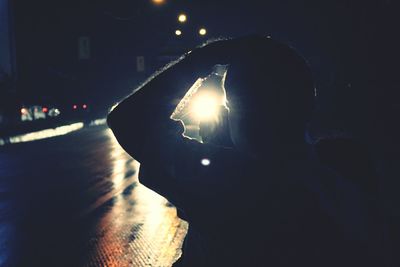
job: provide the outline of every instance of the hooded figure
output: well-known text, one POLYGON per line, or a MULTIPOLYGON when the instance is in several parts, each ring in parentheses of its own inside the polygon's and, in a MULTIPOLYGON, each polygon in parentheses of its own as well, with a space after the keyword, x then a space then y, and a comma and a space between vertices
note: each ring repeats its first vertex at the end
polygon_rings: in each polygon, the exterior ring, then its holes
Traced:
POLYGON ((290 47, 266 37, 258 36, 249 36, 236 39, 215 41, 192 51, 153 77, 117 106, 108 117, 108 123, 122 147, 133 157, 141 163, 140 182, 167 198, 178 208, 178 215, 189 222, 189 232, 186 238, 182 258, 178 263, 187 266, 353 266, 361 264, 359 245, 347 250, 351 238, 346 238, 343 230, 330 220, 329 204, 322 192, 321 175, 313 165, 304 137, 307 123, 312 113, 315 93, 311 73, 305 61, 290 47), (223 85, 226 92, 227 105, 224 118, 215 122, 212 131, 217 131, 219 138, 205 138, 203 143, 184 137, 182 124, 170 118, 180 100, 197 79, 207 77, 216 64, 229 65, 223 85))

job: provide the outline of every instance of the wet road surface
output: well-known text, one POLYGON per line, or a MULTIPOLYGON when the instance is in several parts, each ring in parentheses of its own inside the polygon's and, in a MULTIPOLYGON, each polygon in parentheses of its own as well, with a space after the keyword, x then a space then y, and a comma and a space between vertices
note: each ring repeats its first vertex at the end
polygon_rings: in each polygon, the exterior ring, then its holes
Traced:
POLYGON ((138 183, 139 164, 122 150, 107 127, 103 126, 88 127, 68 135, 27 143, 0 147, 0 266, 171 266, 180 254, 180 248, 187 230, 188 224, 177 217, 175 208, 162 197, 138 183))

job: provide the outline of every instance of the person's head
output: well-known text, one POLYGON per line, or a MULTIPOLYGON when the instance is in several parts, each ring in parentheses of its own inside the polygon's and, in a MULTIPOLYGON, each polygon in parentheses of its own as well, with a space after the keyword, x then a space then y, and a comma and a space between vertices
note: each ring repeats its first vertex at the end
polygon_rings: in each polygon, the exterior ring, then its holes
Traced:
POLYGON ((284 145, 292 146, 304 144, 304 134, 307 123, 313 110, 315 89, 310 70, 304 59, 288 46, 266 37, 257 37, 247 39, 241 43, 242 53, 233 60, 229 66, 225 82, 225 88, 227 92, 231 137, 233 142, 238 148, 246 150, 251 153, 258 155, 264 154, 267 150, 273 153, 284 145))

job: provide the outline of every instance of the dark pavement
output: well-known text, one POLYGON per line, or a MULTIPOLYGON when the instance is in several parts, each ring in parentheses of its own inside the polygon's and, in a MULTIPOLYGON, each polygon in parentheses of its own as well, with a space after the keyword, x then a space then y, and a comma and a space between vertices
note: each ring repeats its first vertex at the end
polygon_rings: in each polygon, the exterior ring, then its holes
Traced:
POLYGON ((188 224, 177 217, 176 210, 165 199, 138 183, 139 164, 122 150, 107 127, 103 126, 91 126, 67 135, 33 142, 0 147, 0 266, 171 266, 180 253, 180 247, 187 230, 188 224))

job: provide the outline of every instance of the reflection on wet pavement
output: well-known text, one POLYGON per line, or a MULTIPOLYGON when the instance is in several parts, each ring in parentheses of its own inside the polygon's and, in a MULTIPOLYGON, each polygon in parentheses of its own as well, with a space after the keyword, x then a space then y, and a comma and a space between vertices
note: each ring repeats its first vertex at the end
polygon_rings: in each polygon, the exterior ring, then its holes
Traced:
POLYGON ((180 249, 182 242, 187 230, 187 223, 181 220, 177 217, 175 208, 167 206, 166 200, 148 189, 141 185, 137 185, 129 195, 120 194, 115 198, 111 208, 101 219, 93 237, 89 242, 89 253, 85 266, 171 266, 174 261, 180 256, 180 249))
MULTIPOLYGON (((188 224, 177 217, 176 209, 168 205, 168 201, 164 198, 137 182, 139 163, 130 159, 111 135, 112 145, 111 156, 113 167, 112 181, 114 190, 120 190, 116 193, 112 191, 100 200, 101 204, 106 204, 110 194, 114 195, 110 204, 110 208, 100 220, 96 232, 89 242, 90 251, 85 265, 90 266, 171 266, 180 256, 182 243, 187 231, 188 224), (136 182, 132 183, 133 178, 136 182)), ((98 202, 95 207, 99 206, 98 202)))
POLYGON ((109 130, 103 126, 92 126, 71 134, 39 141, 2 147, 0 153, 0 266, 162 266, 171 266, 180 255, 182 243, 187 231, 188 224, 177 217, 176 209, 167 200, 142 185, 138 182, 139 164, 123 151, 109 130))

